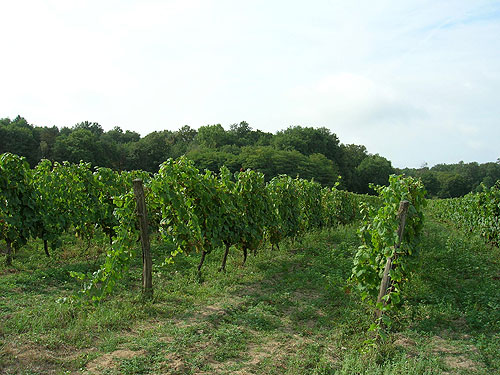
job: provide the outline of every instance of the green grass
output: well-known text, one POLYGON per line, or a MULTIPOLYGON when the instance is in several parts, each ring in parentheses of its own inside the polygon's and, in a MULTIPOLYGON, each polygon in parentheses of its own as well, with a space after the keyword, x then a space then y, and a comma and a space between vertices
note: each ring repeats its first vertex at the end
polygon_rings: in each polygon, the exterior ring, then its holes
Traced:
MULTIPOLYGON (((58 303, 59 298, 73 294, 82 286, 68 275, 71 270, 89 272, 96 269, 95 259, 105 246, 105 239, 81 254, 82 243, 69 237, 64 248, 54 252, 50 260, 46 259, 39 243, 32 243, 16 255, 14 266, 8 269, 0 268, 0 373, 5 374, 202 374, 439 374, 491 374, 500 371, 500 312, 499 249, 489 247, 473 235, 465 235, 428 219, 415 257, 410 262, 412 272, 403 293, 405 303, 391 317, 393 322, 388 339, 372 348, 363 342, 372 337, 368 330, 373 312, 351 289, 347 282, 352 266, 353 255, 359 243, 355 225, 308 234, 300 242, 283 244, 280 250, 260 249, 256 257, 250 256, 245 267, 241 267, 242 253, 232 247, 225 274, 218 272, 223 250, 209 254, 200 279, 195 271, 200 255, 178 256, 175 264, 157 270, 153 280, 155 291, 153 301, 143 302, 140 295, 140 269, 137 264, 115 292, 98 306, 80 306, 58 303)), ((155 244, 153 252, 158 261, 168 248, 155 244)))

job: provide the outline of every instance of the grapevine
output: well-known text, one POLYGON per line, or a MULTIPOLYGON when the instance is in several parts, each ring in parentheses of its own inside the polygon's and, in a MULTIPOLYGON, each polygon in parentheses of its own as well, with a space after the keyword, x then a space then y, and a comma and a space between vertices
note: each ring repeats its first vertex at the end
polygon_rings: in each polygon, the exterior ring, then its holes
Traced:
MULTIPOLYGON (((423 224, 423 214, 422 210, 426 203, 425 198, 425 190, 421 181, 410 177, 392 175, 389 179, 389 186, 374 186, 384 204, 377 210, 366 205, 363 205, 364 220, 359 232, 363 243, 359 248, 355 256, 351 279, 355 284, 363 299, 375 305, 375 300, 387 260, 391 259, 393 266, 389 273, 392 284, 390 291, 384 298, 384 302, 375 306, 381 311, 388 311, 395 308, 401 301, 401 286, 406 278, 406 266, 405 261, 408 255, 412 254, 413 248, 413 242, 418 236, 423 224), (400 204, 404 199, 410 203, 402 244, 399 248, 395 245, 398 241, 398 211, 400 204)), ((385 322, 388 323, 387 316, 385 322)))

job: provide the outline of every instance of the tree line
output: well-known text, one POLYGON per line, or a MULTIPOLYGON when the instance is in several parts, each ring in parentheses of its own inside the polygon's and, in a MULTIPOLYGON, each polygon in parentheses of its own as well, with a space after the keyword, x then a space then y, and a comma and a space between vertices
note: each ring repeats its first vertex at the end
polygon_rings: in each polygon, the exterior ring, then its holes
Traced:
POLYGON ((390 174, 403 173, 422 178, 430 196, 445 197, 461 196, 480 187, 481 183, 491 186, 500 176, 500 163, 479 164, 475 163, 451 165, 440 164, 432 168, 408 169, 399 170, 393 167, 390 161, 377 154, 370 154, 364 145, 342 144, 336 135, 326 128, 293 126, 274 134, 252 129, 247 122, 232 124, 227 131, 221 124, 203 126, 196 130, 186 125, 174 131, 168 130, 152 132, 143 137, 137 132, 123 130, 118 126, 106 132, 99 123, 85 121, 70 127, 57 128, 31 125, 20 115, 12 120, 8 118, 0 119, 0 153, 11 152, 25 157, 32 168, 42 159, 61 162, 66 161, 77 163, 81 161, 89 162, 94 166, 107 167, 118 171, 127 170, 142 170, 157 173, 160 164, 169 158, 177 158, 185 154, 201 170, 207 169, 216 172, 224 165, 233 173, 240 170, 250 169, 264 173, 268 181, 274 177, 281 174, 308 179, 313 179, 325 186, 333 186, 341 175, 339 187, 357 193, 374 193, 369 184, 385 185, 390 174))
POLYGON ((464 163, 463 161, 453 164, 438 164, 430 168, 424 165, 420 168, 416 169, 405 168, 397 171, 414 177, 420 178, 423 182, 426 188, 428 196, 440 198, 454 198, 463 196, 471 192, 482 192, 487 190, 494 186, 496 181, 500 180, 500 158, 495 162, 489 162, 480 164, 476 162, 464 163))

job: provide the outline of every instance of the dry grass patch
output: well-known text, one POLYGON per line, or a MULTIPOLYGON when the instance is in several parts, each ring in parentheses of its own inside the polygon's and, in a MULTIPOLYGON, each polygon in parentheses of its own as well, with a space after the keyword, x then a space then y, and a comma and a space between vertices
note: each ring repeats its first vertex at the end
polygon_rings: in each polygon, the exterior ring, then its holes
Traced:
POLYGON ((130 359, 135 357, 144 355, 145 351, 141 350, 137 351, 134 351, 126 349, 120 349, 109 353, 105 354, 89 362, 86 366, 85 375, 95 375, 103 373, 105 371, 116 368, 119 360, 126 359, 130 359))
POLYGON ((441 357, 444 363, 452 370, 463 370, 469 372, 476 372, 482 366, 469 358, 468 354, 472 353, 476 354, 479 353, 478 349, 472 344, 467 345, 463 348, 459 348, 448 341, 439 336, 433 336, 431 342, 432 352, 441 357))
POLYGON ((11 374, 19 373, 19 370, 30 371, 34 373, 47 374, 59 374, 63 368, 71 368, 73 363, 91 351, 83 351, 68 347, 58 350, 49 350, 40 346, 36 347, 31 344, 24 344, 16 347, 6 345, 2 351, 2 356, 5 360, 4 368, 0 367, 0 373, 11 374))

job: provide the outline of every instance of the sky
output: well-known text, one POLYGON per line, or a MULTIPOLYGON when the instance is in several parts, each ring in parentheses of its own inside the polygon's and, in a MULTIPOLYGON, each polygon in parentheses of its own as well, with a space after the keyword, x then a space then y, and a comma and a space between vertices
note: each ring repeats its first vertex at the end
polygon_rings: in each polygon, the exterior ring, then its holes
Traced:
POLYGON ((370 153, 377 153, 389 159, 397 167, 419 167, 425 164, 496 161, 500 156, 500 1, 466 0, 373 1, 215 0, 52 0, 0 0, 0 47, 0 118, 22 116, 36 126, 70 126, 83 121, 99 122, 106 131, 116 126, 145 135, 156 130, 176 130, 185 124, 195 128, 210 124, 222 124, 227 130, 231 124, 247 121, 252 128, 273 133, 296 125, 328 128, 344 143, 364 144, 370 153))

